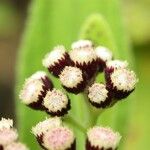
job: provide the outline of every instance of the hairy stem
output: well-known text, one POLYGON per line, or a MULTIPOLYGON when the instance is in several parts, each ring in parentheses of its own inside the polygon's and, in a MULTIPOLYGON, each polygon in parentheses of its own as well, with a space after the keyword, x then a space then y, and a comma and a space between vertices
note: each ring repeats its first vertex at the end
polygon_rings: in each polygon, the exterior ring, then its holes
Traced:
POLYGON ((64 117, 63 120, 67 122, 67 121, 71 123, 73 125, 74 125, 80 130, 84 133, 86 133, 86 128, 72 116, 70 115, 68 115, 64 117))

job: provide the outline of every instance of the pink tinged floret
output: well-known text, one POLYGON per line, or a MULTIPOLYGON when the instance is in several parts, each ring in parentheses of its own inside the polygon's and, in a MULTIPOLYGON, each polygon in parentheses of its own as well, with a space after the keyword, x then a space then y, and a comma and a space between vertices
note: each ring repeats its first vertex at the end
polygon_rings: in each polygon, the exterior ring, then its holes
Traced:
POLYGON ((18 142, 13 142, 15 143, 12 143, 8 145, 3 149, 6 150, 30 150, 26 147, 27 146, 22 143, 18 142))
POLYGON ((61 130, 57 130, 55 131, 54 131, 52 135, 49 136, 48 140, 50 144, 55 146, 56 147, 54 148, 59 147, 64 144, 65 140, 67 140, 68 134, 66 133, 61 134, 61 130))
POLYGON ((87 145, 87 150, 102 150, 100 149, 109 150, 107 149, 115 150, 117 148, 121 138, 120 134, 117 132, 112 131, 112 129, 108 128, 100 127, 96 126, 98 127, 94 127, 89 130, 87 134, 88 134, 87 145))
POLYGON ((13 120, 9 119, 2 118, 0 122, 0 145, 4 146, 10 143, 15 141, 16 139, 17 141, 18 135, 17 131, 13 128, 13 120))
POLYGON ((42 103, 44 96, 45 98, 46 93, 48 90, 52 90, 53 86, 52 82, 50 80, 47 76, 45 72, 41 71, 39 71, 35 73, 27 79, 26 80, 21 91, 19 96, 23 103, 34 109, 43 110, 43 107, 41 103, 42 103))
POLYGON ((2 129, 4 130, 0 130, 0 145, 6 145, 13 142, 17 140, 18 136, 17 131, 14 129, 2 129))
POLYGON ((57 150, 65 150, 69 148, 71 148, 72 145, 74 141, 74 136, 72 132, 72 131, 67 128, 63 127, 58 127, 60 128, 54 128, 49 131, 43 135, 43 146, 48 149, 57 150))

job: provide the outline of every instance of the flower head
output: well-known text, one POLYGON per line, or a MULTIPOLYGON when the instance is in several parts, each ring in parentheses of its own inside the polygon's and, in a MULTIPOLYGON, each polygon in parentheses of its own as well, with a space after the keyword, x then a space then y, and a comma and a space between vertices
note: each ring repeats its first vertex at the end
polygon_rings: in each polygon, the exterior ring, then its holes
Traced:
POLYGON ((121 138, 120 134, 117 132, 112 131, 112 129, 108 128, 100 127, 96 126, 88 130, 87 135, 87 141, 86 150, 109 150, 107 149, 115 150, 117 148, 121 138))
POLYGON ((126 61, 119 60, 115 59, 117 60, 111 60, 106 62, 106 68, 104 69, 105 75, 106 82, 107 81, 111 80, 110 79, 110 76, 115 70, 120 69, 126 69, 128 66, 128 62, 126 61))
POLYGON ((89 78, 91 78, 97 70, 97 56, 92 46, 89 46, 88 42, 84 42, 80 41, 76 43, 75 42, 76 48, 72 49, 69 54, 72 61, 74 65, 75 66, 79 68, 85 72, 89 78))
POLYGON ((13 121, 10 119, 8 119, 2 118, 0 122, 0 145, 3 146, 4 146, 13 142, 17 140, 18 136, 18 135, 17 131, 13 128, 13 121))
POLYGON ((45 149, 50 150, 48 149, 57 150, 64 150, 68 149, 68 150, 72 148, 74 150, 75 150, 75 139, 73 131, 69 128, 63 125, 61 119, 57 117, 53 117, 55 118, 50 118, 43 121, 37 124, 36 126, 32 128, 32 133, 36 136, 37 140, 42 148, 45 149))
POLYGON ((122 99, 127 97, 135 88, 136 84, 138 81, 138 80, 135 73, 134 72, 129 70, 130 69, 118 69, 114 71, 110 76, 110 81, 107 82, 107 85, 108 89, 112 91, 114 96, 114 98, 118 99, 122 99))
POLYGON ((58 76, 65 66, 71 65, 69 64, 71 63, 70 60, 68 53, 66 51, 65 47, 61 45, 60 46, 54 47, 54 49, 50 52, 47 54, 46 55, 44 59, 43 60, 43 66, 49 69, 49 70, 53 75, 58 76))
POLYGON ((30 150, 26 147, 27 146, 19 142, 14 142, 10 144, 5 147, 4 150, 30 150))
POLYGON ((111 51, 107 48, 103 46, 100 46, 96 47, 95 51, 98 58, 98 63, 99 63, 98 67, 99 71, 103 71, 103 70, 106 66, 107 61, 113 60, 112 59, 113 55, 111 51))
POLYGON ((74 145, 75 146, 74 142, 75 144, 75 138, 73 133, 72 130, 66 127, 58 127, 54 128, 50 130, 43 135, 43 141, 42 145, 47 149, 56 150, 62 150, 73 149, 74 145))
POLYGON ((93 45, 92 41, 88 40, 80 40, 78 41, 77 41, 73 43, 72 42, 71 48, 74 50, 89 49, 93 49, 93 45))
POLYGON ((113 55, 111 51, 106 47, 102 46, 98 46, 98 48, 97 46, 95 50, 98 57, 99 58, 103 61, 106 62, 112 60, 113 55))
POLYGON ((119 69, 123 68, 127 68, 128 66, 128 62, 127 61, 117 60, 118 59, 114 60, 107 61, 106 66, 108 68, 119 69))
POLYGON ((9 129, 13 127, 13 120, 9 119, 2 118, 0 122, 0 131, 4 129, 9 129))
POLYGON ((105 85, 103 84, 97 83, 92 84, 89 88, 88 92, 88 96, 90 103, 94 106, 98 108, 104 108, 110 105, 111 101, 111 97, 109 97, 109 95, 108 90, 107 90, 105 85))
POLYGON ((22 101, 22 102, 31 107, 35 109, 43 109, 41 104, 43 100, 43 98, 44 98, 47 91, 52 89, 53 87, 52 83, 47 76, 45 72, 41 71, 39 71, 37 72, 27 79, 26 80, 24 84, 23 88, 20 93, 20 98, 22 101))
POLYGON ((14 129, 4 129, 0 131, 0 145, 6 145, 13 142, 17 140, 18 136, 18 134, 16 130, 14 129))
POLYGON ((43 105, 46 109, 47 113, 48 113, 53 116, 62 116, 67 113, 70 108, 70 102, 68 98, 63 92, 59 90, 53 89, 52 91, 48 91, 43 101, 43 105))
POLYGON ((84 91, 85 85, 85 80, 86 80, 82 71, 82 70, 76 67, 66 66, 62 72, 61 73, 59 77, 62 84, 66 90, 74 93, 78 93, 82 91, 83 89, 84 91))
POLYGON ((136 74, 132 71, 125 69, 119 69, 115 71, 111 74, 111 80, 113 84, 113 86, 117 88, 117 90, 127 91, 131 91, 135 88, 137 81, 136 74))
POLYGON ((75 50, 71 50, 69 54, 70 54, 70 57, 72 61, 73 61, 75 65, 84 65, 84 62, 86 64, 91 63, 91 62, 96 60, 97 58, 95 51, 92 49, 79 49, 81 50, 76 49, 75 50))
POLYGON ((62 125, 62 123, 61 119, 57 117, 52 117, 54 118, 49 118, 43 121, 38 123, 35 127, 32 128, 32 132, 36 137, 40 136, 45 133, 52 128, 58 127, 62 125))

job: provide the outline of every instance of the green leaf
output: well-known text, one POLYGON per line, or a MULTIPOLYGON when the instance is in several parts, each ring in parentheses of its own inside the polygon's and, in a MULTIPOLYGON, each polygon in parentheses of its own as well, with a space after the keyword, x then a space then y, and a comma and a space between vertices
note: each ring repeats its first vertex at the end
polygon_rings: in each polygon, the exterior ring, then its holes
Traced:
POLYGON ((102 45, 103 45, 111 49, 112 51, 116 49, 116 48, 113 36, 109 26, 105 19, 101 16, 103 15, 98 14, 94 14, 90 16, 89 16, 85 22, 81 30, 81 32, 79 38, 82 39, 87 39, 91 40, 94 44, 95 46, 102 45))

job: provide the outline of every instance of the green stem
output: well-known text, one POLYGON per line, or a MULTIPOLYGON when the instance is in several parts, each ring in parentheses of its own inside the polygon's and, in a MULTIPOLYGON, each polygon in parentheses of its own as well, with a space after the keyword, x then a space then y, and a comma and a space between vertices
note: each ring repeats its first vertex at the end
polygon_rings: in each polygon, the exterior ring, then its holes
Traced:
POLYGON ((64 117, 64 119, 67 123, 68 120, 69 122, 70 123, 76 126, 76 128, 77 126, 79 130, 80 130, 84 133, 86 133, 86 128, 81 124, 72 116, 70 115, 68 115, 64 117))

